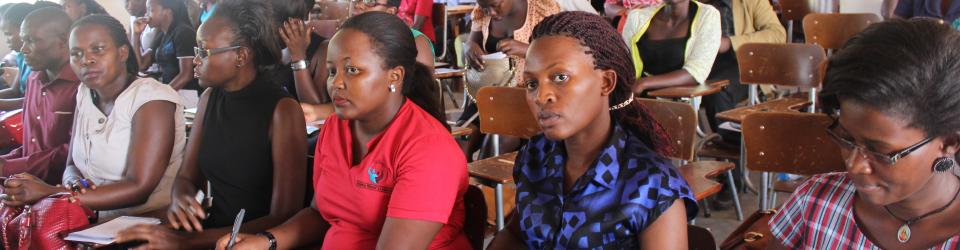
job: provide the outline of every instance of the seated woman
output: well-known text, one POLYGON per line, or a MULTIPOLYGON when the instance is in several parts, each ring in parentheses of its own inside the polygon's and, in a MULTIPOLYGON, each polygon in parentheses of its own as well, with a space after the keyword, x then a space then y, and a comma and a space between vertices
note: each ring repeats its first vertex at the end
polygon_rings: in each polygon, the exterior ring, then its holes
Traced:
MULTIPOLYGON (((428 69, 415 61, 417 52, 414 39, 405 23, 395 16, 380 12, 370 12, 349 18, 331 40, 326 62, 330 75, 328 88, 336 106, 336 115, 327 119, 319 137, 315 161, 314 182, 316 194, 313 206, 305 209, 283 224, 255 235, 238 235, 234 249, 284 249, 321 244, 323 249, 370 249, 386 247, 400 249, 469 249, 469 243, 462 229, 465 218, 463 196, 467 187, 467 173, 465 160, 443 122, 443 114, 437 98, 438 90, 428 69)), ((230 236, 223 236, 218 243, 218 249, 225 249, 230 236)))
POLYGON ((531 138, 529 143, 519 151, 514 169, 517 192, 516 199, 517 213, 491 243, 491 249, 560 249, 564 248, 593 249, 686 249, 686 221, 696 215, 697 206, 689 187, 669 161, 657 154, 673 150, 662 129, 642 104, 633 100, 633 72, 625 45, 619 39, 614 29, 599 16, 581 12, 564 12, 544 19, 534 30, 524 73, 528 104, 543 129, 543 134, 531 138))
POLYGON ((184 229, 185 234, 174 233, 165 226, 145 226, 135 227, 118 234, 118 241, 145 240, 152 246, 160 248, 213 248, 221 235, 229 234, 236 215, 242 209, 246 210, 242 229, 246 232, 258 232, 278 225, 304 207, 306 143, 303 117, 298 104, 276 84, 270 70, 279 63, 280 55, 278 40, 271 32, 274 28, 268 3, 251 0, 236 0, 221 3, 209 19, 200 26, 197 43, 201 46, 195 60, 197 74, 201 84, 208 89, 202 96, 185 155, 184 165, 177 175, 172 194, 173 200, 168 209, 167 218, 173 229, 184 229), (208 181, 211 189, 203 191, 212 195, 212 207, 203 208, 195 197, 208 181))
POLYGON ((650 90, 671 87, 704 84, 709 75, 721 44, 721 20, 719 12, 713 6, 690 0, 673 0, 640 9, 630 10, 619 28, 624 42, 628 45, 638 83, 634 85, 634 93, 642 93, 646 90, 650 90))
MULTIPOLYGON (((285 44, 290 56, 291 68, 298 68, 306 65, 306 70, 294 69, 296 88, 307 121, 311 122, 323 120, 334 113, 334 108, 326 91, 327 68, 323 61, 326 57, 329 40, 325 40, 308 28, 304 21, 310 9, 304 8, 299 10, 285 12, 300 13, 283 19, 279 34, 285 44), (311 59, 305 60, 308 55, 311 59), (305 61, 300 64, 301 59, 305 61)), ((370 0, 366 1, 354 1, 352 14, 357 15, 372 11, 384 12, 395 15, 401 0, 370 0)), ((417 62, 422 63, 430 69, 434 69, 434 48, 430 39, 418 30, 410 28, 416 42, 417 52, 417 62)), ((286 3, 282 9, 296 9, 297 3, 286 3)), ((282 3, 285 1, 274 1, 274 3, 282 3)), ((288 0, 296 2, 300 0, 288 0)), ((275 10, 279 11, 275 4, 275 10)))
MULTIPOLYGON (((469 38, 464 47, 464 57, 467 64, 474 69, 483 70, 483 55, 498 52, 502 52, 516 59, 516 71, 510 84, 518 84, 521 80, 525 62, 524 58, 527 53, 529 39, 535 26, 546 17, 560 12, 560 8, 556 1, 514 0, 479 0, 477 6, 472 13, 472 26, 469 38)), ((474 118, 478 111, 476 104, 471 102, 464 110, 457 124, 472 126, 474 132, 469 136, 470 140, 465 151, 468 159, 472 158, 473 152, 479 150, 483 137, 479 128, 479 121, 474 118), (473 124, 463 124, 473 119, 473 124)), ((520 142, 518 138, 502 136, 500 149, 506 152, 512 151, 519 146, 520 142)))
POLYGON ((62 0, 61 4, 64 10, 72 20, 76 21, 77 20, 88 15, 98 14, 109 15, 106 11, 100 4, 93 0, 62 0))
MULTIPOLYGON (((184 98, 186 108, 196 107, 196 102, 200 88, 194 76, 192 60, 193 55, 191 50, 195 45, 195 30, 190 21, 183 0, 146 0, 146 19, 149 26, 160 31, 158 43, 144 53, 138 53, 141 71, 145 71, 155 63, 160 67, 160 81, 169 85, 180 93, 184 98)), ((135 37, 139 37, 146 27, 142 25, 136 25, 133 30, 135 37)), ((134 39, 134 46, 137 52, 141 51, 141 45, 139 39, 134 39)))
POLYGON ((956 230, 960 220, 960 180, 956 174, 956 158, 960 144, 960 104, 954 94, 960 93, 960 65, 955 58, 960 58, 960 34, 938 20, 895 20, 872 25, 851 40, 831 58, 825 77, 822 95, 824 106, 837 119, 827 132, 839 146, 848 172, 816 175, 797 188, 793 195, 769 223, 774 237, 774 249, 960 249, 960 233, 956 230))
MULTIPOLYGON (((79 188, 79 183, 92 184, 89 189, 83 188, 72 195, 77 203, 98 211, 100 222, 124 215, 135 215, 169 206, 172 182, 180 166, 185 140, 185 129, 183 111, 179 95, 170 87, 150 78, 136 78, 138 65, 122 24, 114 18, 104 15, 90 15, 79 20, 73 25, 69 41, 70 66, 81 78, 82 83, 77 93, 77 104, 67 167, 63 176, 63 187, 79 188)), ((6 204, 15 206, 29 204, 52 194, 65 191, 62 187, 53 186, 25 173, 5 181, 6 204)))

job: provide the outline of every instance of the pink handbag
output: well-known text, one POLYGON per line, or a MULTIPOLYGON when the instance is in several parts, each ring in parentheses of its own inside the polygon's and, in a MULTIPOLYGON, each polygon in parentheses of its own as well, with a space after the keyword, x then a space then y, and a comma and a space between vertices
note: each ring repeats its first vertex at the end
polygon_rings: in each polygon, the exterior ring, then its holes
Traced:
POLYGON ((3 248, 8 249, 81 249, 76 245, 64 240, 61 234, 84 227, 90 224, 95 215, 90 209, 69 201, 70 194, 65 192, 55 194, 42 199, 31 205, 20 207, 11 207, 0 204, 0 232, 2 232, 3 248))

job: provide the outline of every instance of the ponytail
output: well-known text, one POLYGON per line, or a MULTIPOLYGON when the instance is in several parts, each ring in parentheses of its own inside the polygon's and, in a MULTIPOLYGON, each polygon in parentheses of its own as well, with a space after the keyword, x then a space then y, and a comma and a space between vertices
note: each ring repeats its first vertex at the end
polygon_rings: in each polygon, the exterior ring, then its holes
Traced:
POLYGON ((438 87, 431 71, 425 64, 416 62, 412 68, 412 70, 408 70, 404 80, 403 95, 408 98, 423 109, 429 113, 449 130, 451 129, 446 122, 444 110, 438 97, 440 93, 439 86, 438 87))

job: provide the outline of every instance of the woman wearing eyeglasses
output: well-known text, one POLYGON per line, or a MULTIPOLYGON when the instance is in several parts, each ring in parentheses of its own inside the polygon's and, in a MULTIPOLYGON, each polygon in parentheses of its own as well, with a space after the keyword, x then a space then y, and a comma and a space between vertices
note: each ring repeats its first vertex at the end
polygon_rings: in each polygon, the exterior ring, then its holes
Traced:
POLYGON ((268 3, 254 0, 239 0, 220 3, 209 19, 200 26, 194 63, 200 84, 209 89, 201 95, 198 111, 185 152, 184 163, 174 182, 171 203, 167 211, 167 219, 173 229, 182 229, 183 233, 170 230, 168 226, 141 226, 126 230, 118 235, 118 241, 147 240, 151 249, 212 248, 220 236, 229 234, 237 214, 242 209, 246 210, 242 228, 242 232, 259 232, 282 223, 304 206, 305 176, 305 124, 298 104, 273 81, 274 77, 271 73, 280 60, 280 51, 268 3), (213 200, 211 206, 203 205, 195 198, 198 190, 203 190, 209 181, 211 189, 203 191, 213 200))
POLYGON ((960 91, 960 50, 960 35, 946 24, 930 20, 897 20, 872 25, 849 41, 846 46, 831 58, 822 92, 826 107, 835 109, 836 122, 827 133, 839 144, 848 172, 814 176, 798 188, 783 209, 770 220, 775 248, 806 249, 960 249, 960 180, 956 174, 956 156, 960 147, 960 100, 955 97, 960 91))

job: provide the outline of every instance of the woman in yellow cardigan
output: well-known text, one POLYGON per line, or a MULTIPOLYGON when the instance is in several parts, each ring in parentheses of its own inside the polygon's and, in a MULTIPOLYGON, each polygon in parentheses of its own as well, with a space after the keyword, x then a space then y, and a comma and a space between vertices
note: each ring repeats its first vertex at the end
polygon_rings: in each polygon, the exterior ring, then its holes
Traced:
POLYGON ((671 87, 704 84, 708 76, 720 46, 721 36, 721 24, 719 12, 712 6, 689 0, 666 0, 661 4, 629 11, 620 23, 619 28, 623 39, 628 46, 638 79, 634 89, 634 93, 641 93, 647 90, 671 87))

